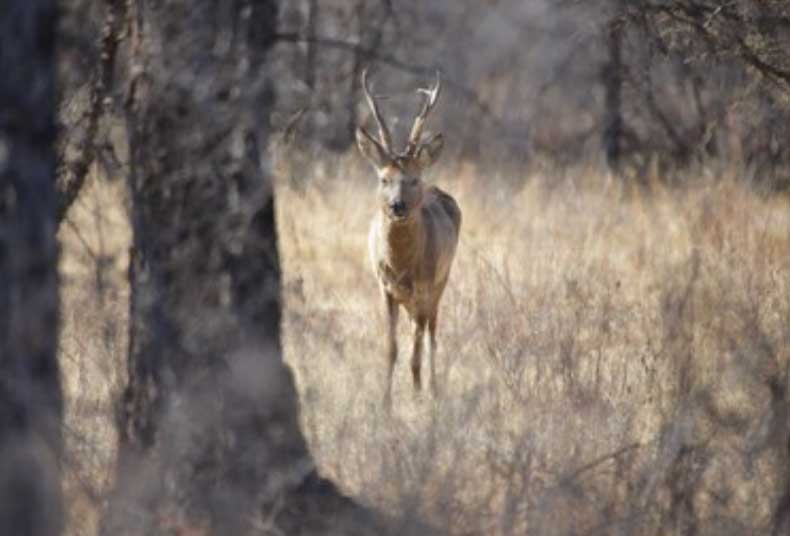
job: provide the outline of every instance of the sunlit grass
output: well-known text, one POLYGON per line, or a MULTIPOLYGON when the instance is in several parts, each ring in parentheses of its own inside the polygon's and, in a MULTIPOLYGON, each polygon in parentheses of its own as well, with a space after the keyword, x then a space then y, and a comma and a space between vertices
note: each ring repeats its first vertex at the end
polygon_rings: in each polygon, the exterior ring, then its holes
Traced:
MULTIPOLYGON (((283 159, 278 167, 278 218, 283 275, 285 358, 296 372, 304 430, 321 471, 334 479, 346 493, 402 520, 407 535, 410 520, 423 519, 450 534, 687 534, 693 525, 703 534, 765 533, 783 491, 788 463, 780 397, 790 355, 790 208, 785 198, 760 196, 736 178, 697 177, 688 187, 668 189, 655 180, 638 187, 589 171, 510 177, 467 164, 440 163, 431 179, 456 196, 464 214, 461 243, 440 314, 438 367, 442 396, 414 396, 408 364, 410 329, 404 315, 400 326, 401 354, 395 373, 392 416, 381 411, 385 369, 382 303, 365 252, 368 223, 373 211, 374 178, 355 155, 316 160, 283 159)), ((94 534, 114 461, 113 403, 123 382, 128 291, 125 277, 130 234, 122 184, 96 181, 85 191, 61 232, 63 321, 60 352, 67 400, 66 487, 70 534, 94 534)))
MULTIPOLYGON (((321 176, 281 181, 278 204, 285 287, 285 353, 297 373, 305 430, 320 466, 350 494, 401 514, 418 514, 457 534, 602 532, 621 517, 651 533, 686 533, 690 520, 725 514, 749 527, 766 527, 778 491, 742 467, 729 467, 738 449, 749 449, 740 433, 755 427, 768 406, 766 385, 750 366, 786 367, 790 301, 790 223, 787 200, 762 198, 737 180, 696 180, 689 187, 669 189, 656 182, 636 188, 588 171, 564 176, 492 177, 470 165, 440 167, 434 180, 456 197, 465 215, 461 243, 440 314, 440 351, 438 360, 443 396, 414 398, 408 366, 409 326, 402 320, 400 357, 395 376, 393 417, 386 417, 381 407, 385 366, 382 306, 365 251, 367 226, 373 210, 374 178, 353 156, 321 162, 321 176), (703 445, 700 478, 690 483, 672 474, 685 462, 680 453, 703 445), (688 492, 693 509, 686 517, 677 513, 676 497, 688 492), (724 505, 710 498, 738 490, 724 505)), ((776 459, 755 454, 766 467, 778 467, 776 459)))

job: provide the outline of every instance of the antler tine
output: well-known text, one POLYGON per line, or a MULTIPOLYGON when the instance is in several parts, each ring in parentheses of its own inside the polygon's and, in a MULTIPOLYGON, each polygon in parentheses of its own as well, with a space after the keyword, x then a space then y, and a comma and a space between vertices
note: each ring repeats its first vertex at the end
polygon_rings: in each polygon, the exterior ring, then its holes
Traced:
POLYGON ((366 99, 372 111, 379 130, 379 134, 380 140, 384 148, 388 152, 392 153, 392 140, 390 132, 381 114, 376 101, 371 92, 368 83, 368 69, 364 69, 362 75, 362 84, 366 99))
POLYGON ((441 80, 440 71, 436 71, 436 82, 432 88, 420 88, 416 91, 426 97, 421 110, 415 120, 410 134, 406 152, 411 155, 415 154, 419 146, 420 141, 424 124, 428 116, 434 107, 440 94, 441 88, 441 80))

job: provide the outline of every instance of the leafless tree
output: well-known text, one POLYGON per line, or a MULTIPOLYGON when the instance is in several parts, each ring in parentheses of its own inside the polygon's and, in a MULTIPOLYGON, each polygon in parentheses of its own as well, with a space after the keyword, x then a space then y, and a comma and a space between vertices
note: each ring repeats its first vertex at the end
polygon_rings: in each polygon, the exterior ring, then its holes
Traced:
POLYGON ((372 520, 317 473, 299 427, 299 408, 291 371, 282 363, 280 341, 280 282, 272 178, 261 153, 269 137, 268 115, 273 103, 272 80, 264 61, 275 31, 278 3, 244 1, 226 4, 180 0, 163 3, 144 0, 129 3, 128 27, 126 119, 129 135, 134 242, 130 271, 132 294, 128 382, 119 407, 120 449, 116 492, 104 523, 104 534, 159 533, 194 530, 220 534, 284 533, 311 534, 370 532, 372 520))

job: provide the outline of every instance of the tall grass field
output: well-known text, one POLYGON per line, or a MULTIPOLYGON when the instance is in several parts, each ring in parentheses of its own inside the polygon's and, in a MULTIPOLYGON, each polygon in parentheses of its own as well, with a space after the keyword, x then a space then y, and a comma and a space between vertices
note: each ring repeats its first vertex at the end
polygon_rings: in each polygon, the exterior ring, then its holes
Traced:
MULTIPOLYGON (((408 317, 401 314, 399 359, 395 371, 391 414, 382 405, 386 373, 384 306, 366 252, 368 224, 375 208, 375 177, 356 154, 299 164, 284 157, 277 167, 277 211, 283 279, 283 357, 296 373, 303 429, 321 472, 334 480, 346 494, 402 523, 403 534, 413 534, 418 519, 449 535, 570 535, 765 534, 776 528, 784 502, 790 503, 790 385, 790 201, 781 195, 763 195, 731 173, 704 173, 672 189, 656 179, 635 185, 591 170, 506 175, 477 166, 440 161, 427 179, 455 196, 464 214, 460 245, 439 313, 437 366, 439 395, 415 394, 408 365, 411 333, 408 317)), ((127 199, 121 183, 94 176, 61 230, 62 327, 60 355, 67 398, 66 488, 70 535, 94 534, 106 491, 111 483, 115 446, 113 405, 124 382, 128 296, 126 277, 130 239, 127 199)))

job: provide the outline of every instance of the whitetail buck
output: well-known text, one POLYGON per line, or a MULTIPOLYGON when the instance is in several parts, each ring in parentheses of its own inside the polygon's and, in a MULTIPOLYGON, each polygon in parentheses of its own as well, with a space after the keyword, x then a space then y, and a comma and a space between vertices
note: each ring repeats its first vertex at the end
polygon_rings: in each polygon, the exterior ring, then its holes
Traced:
POLYGON ((436 394, 436 335, 438 306, 446 285, 458 242, 461 222, 461 212, 455 200, 437 187, 426 185, 422 180, 422 172, 437 160, 443 147, 442 134, 436 134, 423 141, 422 132, 425 121, 437 102, 441 85, 438 73, 436 83, 432 88, 418 90, 425 100, 415 120, 405 149, 401 152, 394 151, 390 132, 368 85, 367 70, 362 75, 363 90, 379 129, 379 140, 374 139, 362 126, 356 130, 356 139, 359 150, 375 167, 378 177, 378 205, 369 234, 369 253, 385 301, 388 320, 388 375, 384 402, 388 408, 391 403, 391 388, 393 371, 397 356, 396 330, 400 306, 404 307, 414 323, 414 336, 411 366, 415 390, 421 390, 421 364, 422 346, 426 324, 430 337, 431 389, 436 394))

